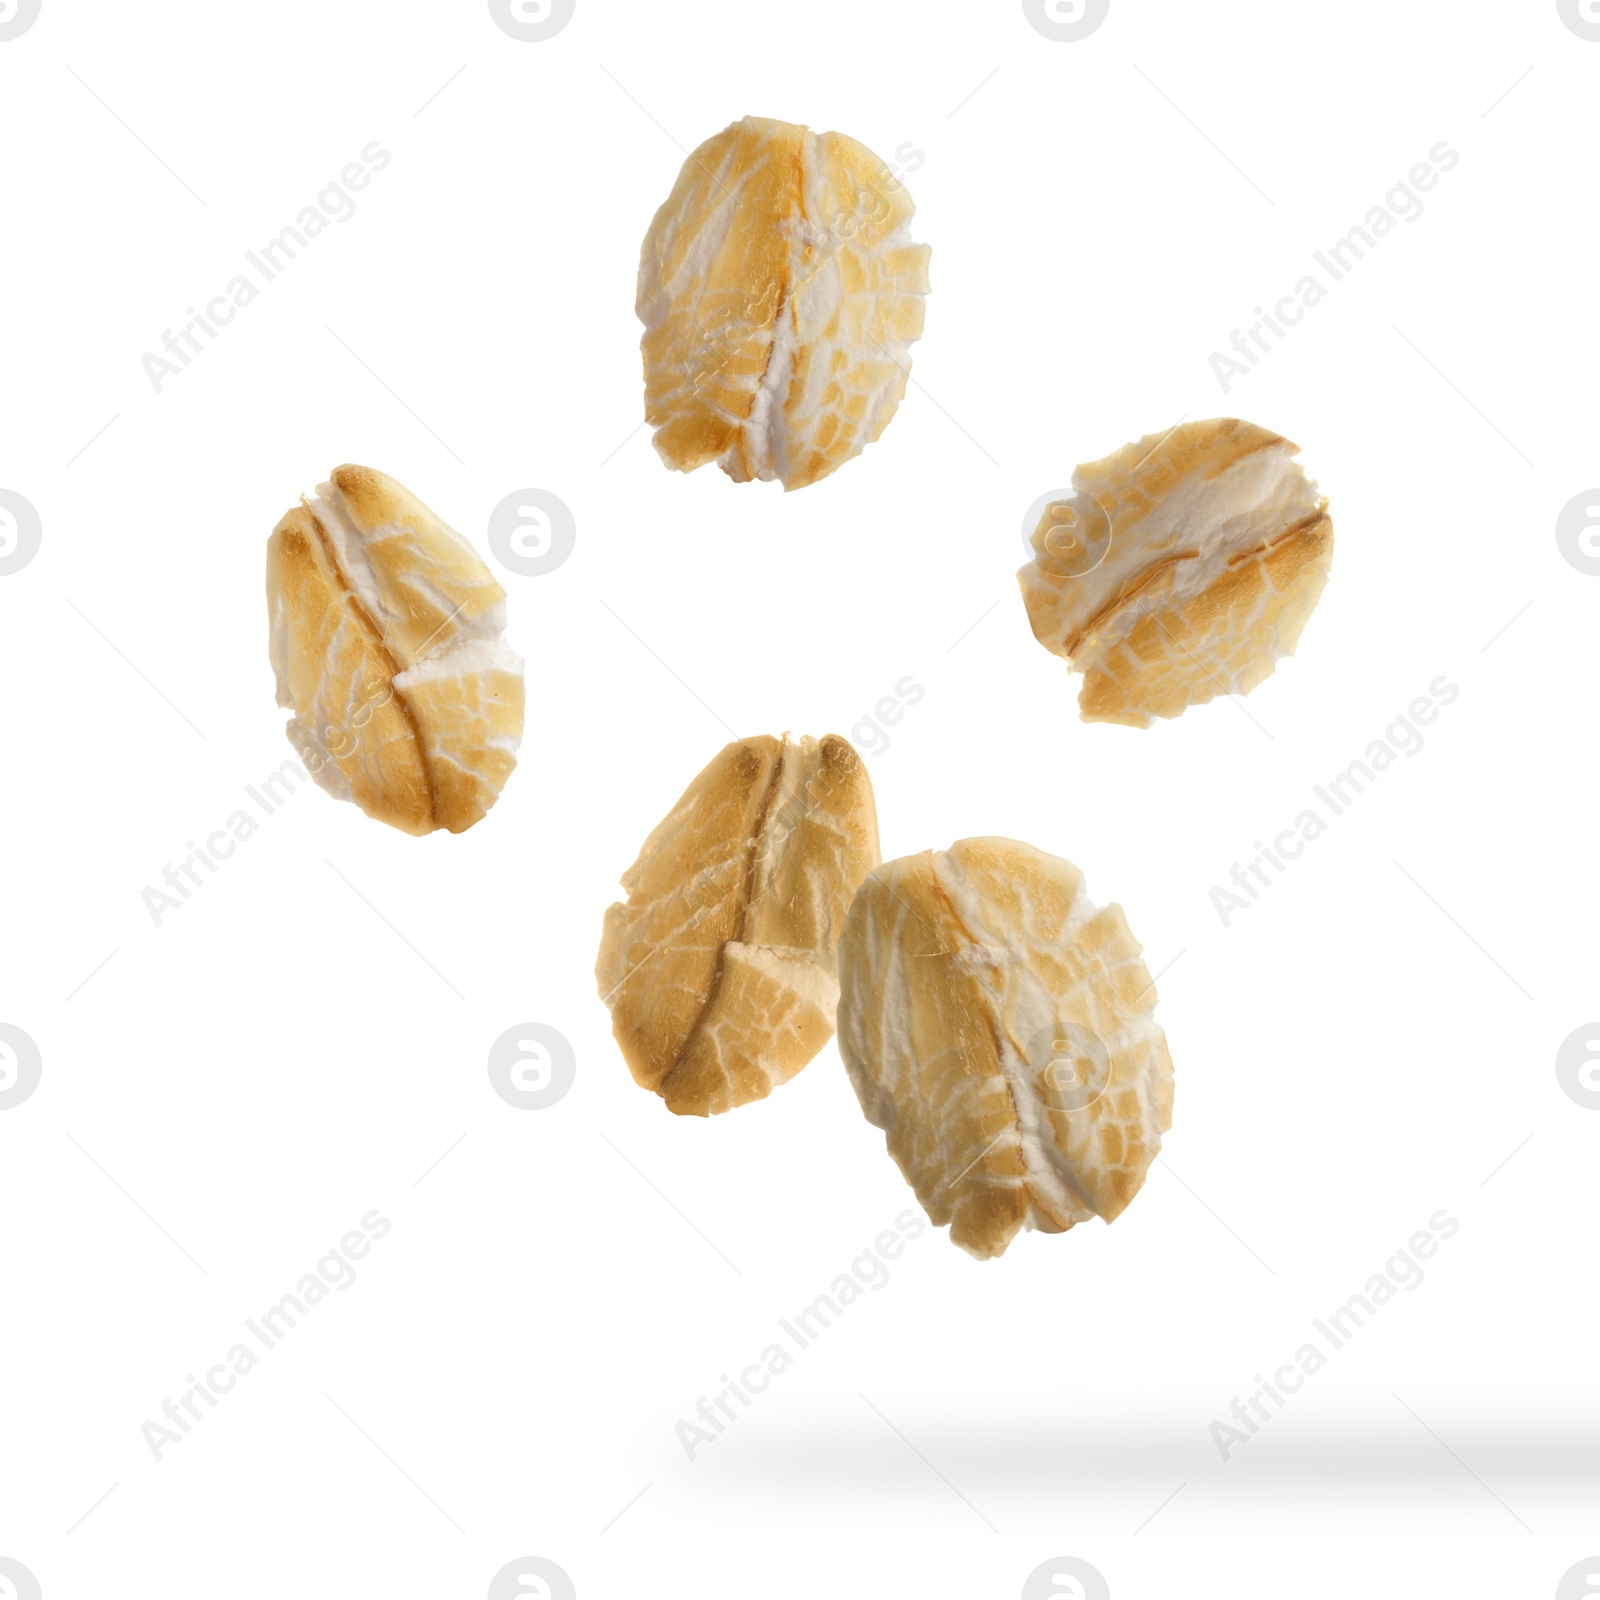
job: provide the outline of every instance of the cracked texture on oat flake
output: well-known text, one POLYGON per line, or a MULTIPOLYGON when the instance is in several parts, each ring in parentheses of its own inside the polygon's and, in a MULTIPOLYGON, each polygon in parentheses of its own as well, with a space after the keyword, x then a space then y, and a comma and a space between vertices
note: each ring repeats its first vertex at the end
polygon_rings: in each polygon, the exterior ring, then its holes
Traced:
POLYGON ((295 712, 285 731, 321 788, 406 833, 463 832, 491 809, 516 763, 524 716, 523 662, 500 637, 505 625, 505 593, 471 546, 395 480, 373 469, 345 464, 277 523, 268 544, 267 575, 270 647, 279 705, 295 712))
POLYGON ((1325 499, 1295 459, 1299 446, 1261 427, 1235 419, 1214 419, 1147 436, 1074 471, 1074 497, 1048 506, 1031 540, 1035 556, 1017 574, 1034 637, 1085 677, 1078 701, 1082 719, 1144 727, 1222 694, 1244 695, 1270 675, 1279 659, 1292 653, 1330 574, 1334 534, 1325 499))
POLYGON ((685 161, 671 195, 657 213, 642 246, 636 310, 646 330, 642 340, 646 413, 657 451, 668 466, 686 472, 713 461, 738 482, 775 479, 791 490, 823 479, 881 435, 904 395, 910 367, 909 345, 922 334, 930 250, 910 240, 911 198, 882 160, 852 138, 749 116, 702 143, 685 161))
POLYGON ((656 1092, 678 1114, 709 1115, 762 1098, 800 1071, 832 1037, 838 992, 834 958, 840 928, 856 887, 879 860, 875 804, 864 765, 851 744, 838 736, 790 738, 754 737, 728 744, 699 774, 647 840, 622 882, 629 898, 608 908, 596 968, 597 988, 612 1013, 614 1035, 637 1083, 656 1092))
POLYGON ((951 1240, 978 1258, 998 1257, 1023 1228, 1056 1233, 1097 1215, 1112 1222, 1137 1194, 1171 1120, 1173 1074, 1164 1034, 1153 1018, 1156 992, 1120 906, 1094 907, 1075 866, 1024 843, 978 837, 887 863, 865 880, 848 913, 839 948, 838 1047, 867 1119, 886 1133, 888 1149, 936 1226, 950 1225, 951 1240))

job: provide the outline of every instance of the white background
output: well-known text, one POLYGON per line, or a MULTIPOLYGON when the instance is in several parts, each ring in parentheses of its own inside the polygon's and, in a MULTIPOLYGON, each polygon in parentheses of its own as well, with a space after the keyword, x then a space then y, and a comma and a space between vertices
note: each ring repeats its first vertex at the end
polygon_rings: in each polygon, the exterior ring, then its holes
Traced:
POLYGON ((34 28, 0 47, 4 211, 0 482, 39 509, 43 549, 0 585, 1 1018, 38 1042, 43 1083, 0 1123, 0 1553, 29 1567, 46 1596, 479 1595, 515 1556, 559 1562, 581 1596, 1012 1595, 1050 1557, 1091 1561, 1117 1596, 1547 1595, 1599 1547, 1594 1242, 1598 1114, 1562 1094, 1553 1065, 1560 1040, 1594 1018, 1594 579, 1560 557, 1559 508, 1596 483, 1594 110, 1600 55, 1545 4, 1121 0, 1087 41, 1048 41, 1016 5, 591 1, 548 43, 514 42, 479 4, 45 4, 34 28), (829 1049, 773 1099, 708 1122, 674 1118, 629 1080, 591 978, 602 913, 650 826, 732 733, 850 731, 908 674, 927 690, 869 762, 888 856, 994 832, 1070 857, 1145 943, 1178 1076, 1174 1131, 1128 1214, 976 1263, 931 1230, 714 1444, 689 1461, 673 1430, 914 1201, 829 1049), (636 251, 687 150, 747 111, 849 132, 907 171, 935 285, 906 403, 878 445, 808 491, 666 472, 640 424, 636 251), (548 577, 502 575, 530 692, 522 762, 493 814, 466 836, 404 837, 305 787, 158 929, 139 896, 289 755, 266 656, 263 542, 293 499, 347 459, 389 470, 477 544, 504 495, 540 486, 573 508, 576 553, 548 577), (1076 679, 1031 639, 1013 581, 1027 505, 1130 437, 1218 413, 1243 415, 1298 440, 1336 521, 1334 575, 1293 659, 1245 702, 1220 701, 1144 733, 1076 720, 1076 679), (349 1291, 333 1294, 158 1465, 139 1430, 374 1207, 393 1222, 349 1291), (1442 1207, 1461 1229, 1396 1300, 1226 1464, 1207 1430, 1442 1207), (1225 929, 1207 897, 1442 673, 1460 697, 1261 899, 1225 929), (394 159, 327 231, 159 395, 139 362, 375 139, 394 159), (1443 140, 1460 164, 1228 395, 1208 361, 1443 140), (551 1110, 514 1110, 488 1083, 491 1041, 533 1019, 572 1041, 577 1083, 551 1110))

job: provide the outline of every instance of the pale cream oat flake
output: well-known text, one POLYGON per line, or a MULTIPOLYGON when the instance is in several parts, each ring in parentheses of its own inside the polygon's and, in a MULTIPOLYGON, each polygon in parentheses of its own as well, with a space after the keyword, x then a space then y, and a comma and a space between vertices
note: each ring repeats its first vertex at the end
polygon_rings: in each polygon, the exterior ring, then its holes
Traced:
POLYGON ((747 117, 704 142, 686 159, 671 195, 656 214, 641 249, 636 311, 646 330, 642 340, 646 414, 664 463, 683 472, 714 461, 737 481, 776 479, 791 490, 823 479, 881 435, 904 395, 910 367, 909 345, 922 334, 929 251, 909 238, 913 206, 904 186, 881 159, 851 138, 770 119, 747 117))
POLYGON ((1327 504, 1295 458, 1299 447, 1264 428, 1235 419, 1213 419, 1148 436, 1074 472, 1074 496, 1049 505, 1032 535, 1034 558, 1017 573, 1033 635, 1085 677, 1078 701, 1082 718, 1144 727, 1222 694, 1246 694, 1269 675, 1280 658, 1291 654, 1329 576, 1334 539, 1327 504))
POLYGON ((832 1037, 838 992, 834 957, 840 927, 858 883, 879 861, 876 813, 867 772, 853 746, 838 736, 793 738, 754 737, 729 743, 699 774, 647 840, 622 882, 629 898, 607 910, 596 969, 597 989, 612 1014, 614 1036, 635 1079, 679 1114, 709 1115, 762 1098, 800 1071, 832 1037))
POLYGON ((868 1120, 886 1132, 888 1148, 935 1225, 949 1224, 951 1240, 978 1258, 998 1257, 1022 1228, 1057 1233, 1095 1216, 1114 1221, 1137 1193, 1171 1120, 1173 1077, 1165 1036, 1154 1020, 1155 989, 1120 907, 1095 908, 1075 866, 1024 843, 978 837, 885 864, 866 878, 849 910, 839 945, 838 1043, 841 1055, 868 1120))
POLYGON ((493 806, 515 764, 524 716, 523 663, 500 637, 505 625, 505 594, 471 546, 396 481, 372 469, 347 464, 279 521, 269 540, 267 566, 270 649, 279 705, 295 712, 285 731, 321 788, 406 833, 464 832, 493 806))

